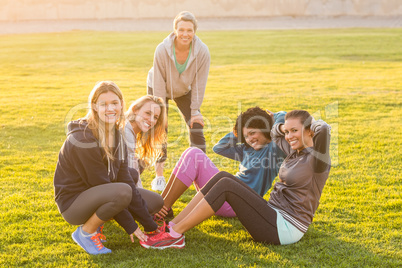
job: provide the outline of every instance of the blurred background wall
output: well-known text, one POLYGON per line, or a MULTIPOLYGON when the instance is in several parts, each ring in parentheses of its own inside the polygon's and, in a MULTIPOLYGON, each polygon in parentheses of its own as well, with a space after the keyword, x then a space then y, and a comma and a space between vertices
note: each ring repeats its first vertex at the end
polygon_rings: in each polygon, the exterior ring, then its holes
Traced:
POLYGON ((286 16, 299 17, 326 17, 349 16, 397 16, 402 15, 402 0, 140 0, 15 0, 0 0, 0 21, 50 20, 71 20, 78 19, 82 20, 105 19, 130 19, 173 18, 179 11, 186 10, 193 12, 197 18, 241 18, 286 16))

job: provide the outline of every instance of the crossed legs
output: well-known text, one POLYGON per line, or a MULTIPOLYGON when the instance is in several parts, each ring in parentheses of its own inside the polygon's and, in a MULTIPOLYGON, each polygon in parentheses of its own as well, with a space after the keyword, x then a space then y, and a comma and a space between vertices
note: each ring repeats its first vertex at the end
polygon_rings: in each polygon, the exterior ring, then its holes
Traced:
MULTIPOLYGON (((181 195, 185 192, 193 182, 197 191, 198 192, 219 170, 208 157, 204 152, 199 149, 194 147, 191 147, 185 150, 176 165, 162 194, 164 201, 164 206, 158 214, 158 215, 162 217, 166 216, 167 212, 181 195)), ((227 217, 235 217, 236 215, 231 207, 225 202, 220 209, 216 213, 216 215, 227 217)))

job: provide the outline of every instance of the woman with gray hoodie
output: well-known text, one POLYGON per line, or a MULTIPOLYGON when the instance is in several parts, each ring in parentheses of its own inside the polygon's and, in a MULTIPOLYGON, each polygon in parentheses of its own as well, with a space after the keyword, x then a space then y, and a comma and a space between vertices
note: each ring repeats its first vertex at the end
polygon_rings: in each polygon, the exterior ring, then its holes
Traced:
MULTIPOLYGON (((208 48, 195 34, 197 27, 197 22, 195 16, 191 13, 187 11, 182 11, 176 17, 173 22, 173 27, 174 31, 159 44, 155 50, 153 66, 148 74, 148 94, 154 95, 165 100, 168 108, 168 101, 173 100, 184 117, 185 121, 189 128, 190 142, 192 147, 197 147, 206 152, 206 144, 203 132, 204 122, 200 109, 203 99, 206 87, 208 77, 210 62, 210 56, 208 48)), ((163 157, 160 158, 155 166, 156 174, 156 178, 151 182, 152 189, 162 191, 166 184, 163 175, 163 163, 165 162, 167 153, 165 144, 163 157)))

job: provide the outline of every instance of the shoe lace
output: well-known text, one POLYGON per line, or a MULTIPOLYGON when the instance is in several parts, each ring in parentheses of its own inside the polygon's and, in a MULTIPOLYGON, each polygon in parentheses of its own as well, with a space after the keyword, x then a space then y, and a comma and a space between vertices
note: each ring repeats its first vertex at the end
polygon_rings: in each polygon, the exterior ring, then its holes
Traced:
POLYGON ((158 228, 164 225, 165 225, 165 219, 162 217, 160 217, 156 215, 155 216, 154 214, 153 219, 156 224, 157 222, 158 228))
POLYGON ((106 237, 103 233, 103 231, 104 225, 102 225, 98 227, 98 231, 99 237, 101 240, 106 240, 106 237))
POLYGON ((167 232, 162 232, 158 233, 158 234, 154 236, 149 238, 150 240, 157 241, 164 240, 167 236, 171 235, 167 232))
POLYGON ((156 231, 150 232, 147 234, 154 234, 158 232, 159 229, 159 233, 164 232, 165 232, 167 226, 168 228, 168 225, 166 223, 164 218, 162 217, 160 217, 156 215, 155 214, 153 220, 157 223, 158 227, 156 231))
POLYGON ((95 235, 91 237, 91 239, 96 247, 98 248, 98 251, 102 249, 104 247, 100 239, 100 233, 99 233, 95 234, 95 235))
POLYGON ((166 232, 166 228, 169 228, 169 225, 164 221, 162 225, 158 228, 160 232, 166 232))

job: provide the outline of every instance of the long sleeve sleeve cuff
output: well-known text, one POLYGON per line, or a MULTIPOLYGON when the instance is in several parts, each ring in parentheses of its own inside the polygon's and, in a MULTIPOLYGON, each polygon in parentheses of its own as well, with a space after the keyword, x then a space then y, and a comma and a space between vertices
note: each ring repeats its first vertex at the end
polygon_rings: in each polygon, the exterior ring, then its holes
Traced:
POLYGON ((201 112, 198 110, 191 110, 191 116, 194 116, 201 115, 201 112))

